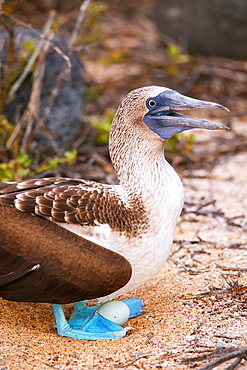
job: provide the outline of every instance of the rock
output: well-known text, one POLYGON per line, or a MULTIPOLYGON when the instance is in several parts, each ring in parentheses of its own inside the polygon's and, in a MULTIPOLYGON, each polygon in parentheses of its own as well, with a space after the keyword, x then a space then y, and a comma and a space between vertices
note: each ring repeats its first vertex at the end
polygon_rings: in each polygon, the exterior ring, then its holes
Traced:
MULTIPOLYGON (((79 60, 74 53, 69 55, 72 66, 68 74, 64 74, 63 80, 58 93, 45 124, 45 126, 51 134, 59 150, 63 151, 75 137, 78 129, 79 122, 83 108, 83 98, 85 87, 83 75, 83 68, 79 60)), ((50 95, 57 82, 57 78, 66 65, 65 61, 51 46, 45 61, 45 72, 41 90, 40 109, 39 115, 41 116, 49 101, 50 95)), ((14 117, 18 111, 20 116, 26 108, 29 101, 32 84, 32 73, 30 73, 17 92, 14 99, 9 103, 5 109, 5 113, 10 122, 14 123, 14 117)), ((35 33, 28 29, 22 28, 16 28, 15 33, 16 46, 15 55, 23 48, 23 42, 30 40, 39 40, 40 38, 35 33)), ((50 142, 39 131, 34 140, 38 142, 38 151, 53 154, 53 150, 50 142)), ((0 39, 5 38, 2 56, 2 63, 6 65, 6 58, 8 47, 8 36, 4 29, 0 29, 0 39)), ((66 44, 57 34, 53 39, 54 44, 63 49, 66 44)))
POLYGON ((185 1, 177 0, 156 0, 155 13, 154 17, 157 25, 162 32, 176 41, 191 54, 200 55, 211 55, 236 59, 247 59, 247 53, 246 43, 247 35, 247 0, 189 0, 185 1))

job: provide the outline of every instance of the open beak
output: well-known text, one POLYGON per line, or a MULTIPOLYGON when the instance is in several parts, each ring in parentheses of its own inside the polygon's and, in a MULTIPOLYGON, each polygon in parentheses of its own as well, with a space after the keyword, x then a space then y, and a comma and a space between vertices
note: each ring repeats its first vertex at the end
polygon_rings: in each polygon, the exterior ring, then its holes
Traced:
POLYGON ((219 109, 229 111, 226 107, 216 103, 200 100, 184 96, 173 90, 166 90, 157 97, 155 99, 155 106, 150 108, 148 113, 144 117, 144 121, 150 129, 158 134, 163 139, 167 140, 174 135, 183 131, 195 128, 216 130, 217 129, 223 130, 229 128, 223 125, 184 115, 177 113, 176 111, 200 109, 219 109))

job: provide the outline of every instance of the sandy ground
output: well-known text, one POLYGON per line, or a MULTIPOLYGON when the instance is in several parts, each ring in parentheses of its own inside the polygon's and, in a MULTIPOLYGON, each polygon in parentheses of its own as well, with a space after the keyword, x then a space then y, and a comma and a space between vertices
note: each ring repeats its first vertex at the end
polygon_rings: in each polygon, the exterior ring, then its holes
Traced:
MULTIPOLYGON (((208 174, 204 170, 200 170, 183 179, 186 195, 187 212, 181 218, 176 230, 172 252, 164 268, 154 280, 125 297, 136 296, 142 297, 145 310, 145 314, 128 322, 134 329, 125 338, 111 341, 90 342, 59 337, 53 327, 54 320, 50 304, 29 304, 0 301, 0 369, 45 369, 52 368, 61 370, 80 369, 155 369, 163 368, 176 370, 198 368, 206 363, 184 363, 183 360, 195 355, 212 351, 217 347, 225 348, 237 346, 246 346, 247 320, 246 289, 238 290, 242 285, 246 285, 247 227, 246 211, 247 207, 247 173, 246 169, 247 153, 241 153, 234 156, 228 156, 208 174), (202 208, 203 214, 198 214, 197 204, 202 204, 216 199, 216 203, 202 208), (212 292, 203 297, 199 293, 212 292)), ((198 138, 198 144, 206 138, 203 132, 198 138)), ((212 141, 222 133, 214 133, 212 137, 212 141)), ((239 365, 239 369, 245 369, 247 364, 239 365)), ((66 311, 68 315, 72 306, 67 306, 66 311)))
MULTIPOLYGON (((165 266, 156 278, 141 288, 124 297, 142 296, 145 314, 128 322, 134 329, 125 338, 112 341, 89 342, 58 337, 54 326, 54 319, 51 307, 47 304, 30 304, 0 301, 0 370, 25 369, 47 369, 52 368, 62 370, 93 369, 169 369, 176 370, 200 368, 208 362, 187 363, 183 361, 194 356, 212 352, 218 347, 225 349, 236 346, 246 346, 247 330, 247 314, 246 289, 241 287, 246 285, 247 225, 247 173, 246 169, 247 155, 246 151, 235 155, 229 153, 210 171, 202 169, 191 172, 184 171, 183 179, 187 213, 183 214, 178 224, 171 254, 165 266), (200 209, 196 206, 215 200, 216 202, 200 209), (199 294, 211 292, 204 296, 199 294)), ((97 95, 98 111, 103 111, 114 99, 118 101, 123 95, 133 87, 154 83, 166 84, 167 74, 155 69, 156 64, 164 61, 154 41, 155 34, 152 23, 148 22, 144 13, 150 13, 149 9, 140 6, 127 26, 124 22, 133 12, 122 13, 120 5, 124 2, 110 2, 115 5, 101 26, 101 32, 106 33, 105 44, 112 53, 118 51, 119 45, 123 45, 123 64, 100 63, 92 52, 84 60, 86 75, 106 93, 97 95), (127 62, 130 56, 135 59, 130 66, 127 62)), ((222 133, 201 133, 197 135, 196 150, 200 151, 200 145, 211 138, 210 145, 215 146, 221 134, 229 141, 232 132, 222 133)), ((246 120, 238 125, 241 134, 246 125, 246 120)), ((239 370, 247 368, 246 363, 238 366, 239 370)), ((67 306, 66 310, 67 314, 71 313, 72 306, 67 306)), ((134 2, 128 1, 129 5, 134 6, 134 2)), ((226 364, 216 369, 226 368, 226 364)), ((206 92, 210 93, 207 88, 202 87, 206 92)), ((103 57, 106 51, 102 48, 103 57)))

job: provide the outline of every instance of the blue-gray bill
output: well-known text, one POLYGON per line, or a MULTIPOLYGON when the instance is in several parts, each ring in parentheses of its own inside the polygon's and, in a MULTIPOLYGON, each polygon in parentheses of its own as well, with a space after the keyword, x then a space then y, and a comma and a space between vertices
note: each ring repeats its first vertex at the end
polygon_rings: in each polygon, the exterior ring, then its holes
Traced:
POLYGON ((220 130, 229 129, 224 125, 184 115, 183 115, 175 111, 204 109, 219 109, 229 111, 227 108, 219 104, 187 97, 173 90, 168 90, 155 97, 147 100, 147 107, 149 111, 146 114, 143 119, 147 126, 164 140, 167 140, 174 135, 186 130, 197 128, 201 129, 220 130))

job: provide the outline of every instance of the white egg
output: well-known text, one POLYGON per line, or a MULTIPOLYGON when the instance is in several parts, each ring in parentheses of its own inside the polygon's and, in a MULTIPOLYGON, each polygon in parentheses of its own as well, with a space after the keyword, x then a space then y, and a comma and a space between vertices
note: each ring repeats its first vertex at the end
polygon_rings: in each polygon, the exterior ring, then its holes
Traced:
POLYGON ((113 301, 109 301, 104 303, 99 307, 97 311, 100 315, 109 320, 121 326, 125 324, 128 320, 130 316, 130 310, 127 304, 121 301, 117 301, 115 300, 113 301))

